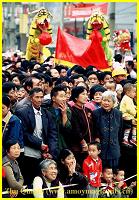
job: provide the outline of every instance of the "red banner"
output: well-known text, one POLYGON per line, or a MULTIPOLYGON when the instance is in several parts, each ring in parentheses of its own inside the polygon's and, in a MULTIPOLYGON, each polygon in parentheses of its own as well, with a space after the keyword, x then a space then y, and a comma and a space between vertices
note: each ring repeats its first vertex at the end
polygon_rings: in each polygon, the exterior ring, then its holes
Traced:
POLYGON ((73 63, 80 65, 85 68, 90 65, 92 65, 101 70, 108 68, 108 64, 105 58, 105 54, 99 38, 97 32, 94 32, 94 39, 93 37, 91 42, 91 40, 86 40, 75 37, 63 31, 59 28, 58 29, 57 39, 56 50, 56 59, 64 60, 73 63))
POLYGON ((104 3, 104 4, 97 5, 86 7, 77 8, 71 5, 66 6, 64 10, 64 17, 67 18, 81 18, 90 17, 92 13, 96 10, 100 11, 101 12, 106 15, 107 15, 108 9, 108 3, 104 3))

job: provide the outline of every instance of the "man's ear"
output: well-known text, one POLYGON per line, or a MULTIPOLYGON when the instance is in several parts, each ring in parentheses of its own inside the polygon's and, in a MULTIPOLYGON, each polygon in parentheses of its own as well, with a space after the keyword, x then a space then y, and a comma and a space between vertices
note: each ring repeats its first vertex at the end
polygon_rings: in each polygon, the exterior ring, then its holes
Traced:
POLYGON ((55 96, 52 97, 52 102, 55 102, 55 96))
POLYGON ((99 155, 101 152, 101 150, 99 150, 99 155))

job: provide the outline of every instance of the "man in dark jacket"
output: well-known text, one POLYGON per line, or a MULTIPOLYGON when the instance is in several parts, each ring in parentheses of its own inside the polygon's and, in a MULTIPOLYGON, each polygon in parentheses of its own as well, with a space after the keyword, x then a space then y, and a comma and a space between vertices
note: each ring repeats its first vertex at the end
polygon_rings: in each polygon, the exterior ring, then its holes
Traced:
POLYGON ((44 158, 51 158, 56 159, 57 157, 57 136, 56 127, 51 115, 45 108, 45 110, 40 107, 42 103, 43 97, 43 90, 40 88, 33 88, 30 92, 29 94, 31 102, 31 105, 20 109, 16 112, 16 114, 21 120, 23 124, 23 128, 24 144, 25 145, 24 150, 24 172, 23 174, 25 181, 26 184, 32 184, 33 178, 39 173, 39 169, 38 166, 40 162, 44 158))

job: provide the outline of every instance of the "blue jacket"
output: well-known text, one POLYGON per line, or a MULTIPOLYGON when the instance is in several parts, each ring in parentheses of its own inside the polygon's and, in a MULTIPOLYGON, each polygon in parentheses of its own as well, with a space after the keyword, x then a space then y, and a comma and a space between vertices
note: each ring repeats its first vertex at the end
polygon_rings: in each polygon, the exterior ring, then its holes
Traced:
MULTIPOLYGON (((33 135, 36 124, 35 120, 35 116, 32 105, 30 106, 24 107, 16 111, 16 115, 20 118, 23 124, 23 128, 24 144, 26 146, 28 146, 36 149, 41 150, 41 148, 42 140, 37 137, 33 135)), ((57 135, 56 126, 52 118, 52 117, 51 113, 47 111, 48 110, 42 108, 41 110, 42 116, 42 123, 43 127, 42 134, 44 144, 48 144, 49 150, 55 160, 57 157, 58 142, 57 135)))
POLYGON ((94 133, 96 136, 96 137, 100 138, 101 148, 101 158, 104 159, 116 159, 120 157, 120 144, 122 140, 122 127, 123 122, 122 118, 122 114, 119 110, 114 108, 110 112, 106 112, 103 108, 99 108, 99 109, 93 111, 93 127, 94 133))
POLYGON ((16 115, 12 115, 4 131, 2 140, 3 150, 3 156, 7 155, 6 154, 5 147, 6 142, 9 140, 18 140, 21 148, 25 147, 24 146, 23 139, 23 127, 21 121, 16 115))

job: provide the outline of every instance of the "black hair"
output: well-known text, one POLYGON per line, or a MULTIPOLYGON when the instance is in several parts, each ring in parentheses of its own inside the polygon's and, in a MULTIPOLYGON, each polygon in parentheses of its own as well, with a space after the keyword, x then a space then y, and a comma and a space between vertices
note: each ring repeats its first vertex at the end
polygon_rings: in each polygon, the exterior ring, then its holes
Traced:
POLYGON ((48 58, 44 61, 46 62, 49 62, 51 58, 55 58, 52 56, 51 56, 47 57, 48 58))
POLYGON ((62 69, 65 69, 67 72, 68 69, 69 68, 63 65, 58 65, 54 68, 57 69, 58 72, 60 73, 62 69))
POLYGON ((26 79, 26 76, 22 74, 18 74, 16 73, 12 75, 11 76, 11 82, 15 77, 19 77, 18 78, 20 82, 20 84, 25 77, 26 79))
POLYGON ((51 91, 51 100, 53 96, 54 98, 58 93, 60 91, 65 91, 66 93, 66 87, 64 85, 60 84, 58 85, 56 85, 51 91))
POLYGON ((134 67, 134 62, 132 61, 128 61, 128 66, 131 66, 132 70, 134 67))
POLYGON ((122 61, 122 55, 121 54, 117 54, 114 56, 115 62, 117 62, 121 63, 122 61))
POLYGON ((97 79, 100 80, 100 73, 92 71, 89 71, 86 75, 87 78, 91 75, 93 74, 97 76, 95 77, 99 78, 97 79))
POLYGON ((85 82, 85 76, 84 76, 81 74, 75 74, 71 76, 70 79, 71 83, 74 84, 76 78, 77 79, 81 77, 84 79, 85 82))
MULTIPOLYGON (((109 165, 108 165, 104 167, 103 166, 102 173, 104 173, 107 169, 111 169, 113 168, 109 165)), ((112 171, 113 171, 113 170, 112 169, 112 171)))
POLYGON ((36 87, 32 89, 29 91, 29 96, 31 96, 35 94, 36 93, 42 92, 43 94, 43 90, 40 88, 36 87))
POLYGON ((113 172, 115 175, 118 175, 119 171, 124 171, 124 169, 122 168, 118 168, 120 169, 114 169, 113 172))
POLYGON ((11 146, 12 146, 18 143, 20 145, 18 140, 14 139, 10 140, 8 140, 5 145, 5 149, 8 153, 9 151, 11 146))
POLYGON ((86 90, 87 91, 85 87, 81 86, 77 86, 73 88, 71 92, 71 101, 72 99, 75 103, 76 102, 76 98, 78 98, 80 94, 86 90))
POLYGON ((75 71, 76 73, 84 75, 85 71, 83 67, 79 65, 74 65, 71 69, 71 71, 75 71))
POLYGON ((100 149, 101 151, 101 144, 100 143, 96 141, 92 141, 92 142, 88 144, 88 146, 95 145, 99 151, 100 149))
POLYGON ((99 74, 100 80, 104 81, 105 77, 108 75, 110 75, 112 78, 112 73, 109 71, 104 71, 106 72, 102 72, 99 74))
POLYGON ((2 87, 2 92, 8 94, 10 90, 13 90, 11 89, 15 90, 16 89, 16 85, 12 82, 5 82, 2 87))
POLYGON ((2 98, 2 104, 3 104, 9 108, 11 103, 10 98, 8 96, 4 95, 2 98))
POLYGON ((73 154, 71 150, 67 149, 62 149, 59 156, 59 160, 65 160, 69 155, 73 154))
POLYGON ((67 77, 61 77, 57 79, 55 83, 55 85, 58 85, 64 83, 62 82, 66 82, 69 83, 70 81, 71 80, 67 77))
POLYGON ((92 86, 90 90, 90 100, 92 100, 93 99, 96 92, 102 92, 102 93, 108 90, 102 86, 98 84, 93 86, 92 86))

